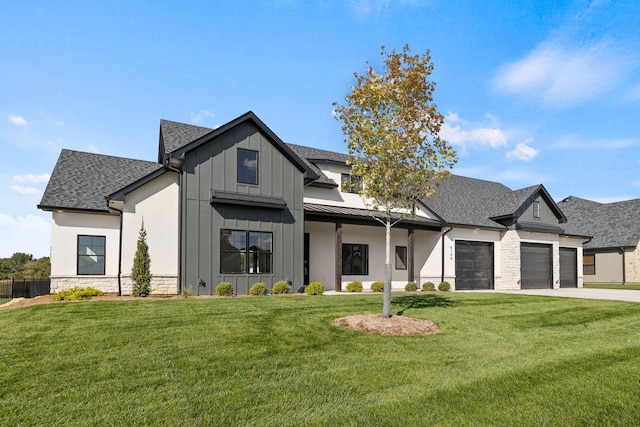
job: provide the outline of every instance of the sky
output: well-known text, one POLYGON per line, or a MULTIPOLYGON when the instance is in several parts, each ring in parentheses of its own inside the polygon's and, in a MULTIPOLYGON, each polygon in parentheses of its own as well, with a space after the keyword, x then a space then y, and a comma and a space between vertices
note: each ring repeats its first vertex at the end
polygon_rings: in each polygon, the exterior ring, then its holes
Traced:
POLYGON ((434 69, 431 79, 437 84, 433 99, 446 119, 440 133, 460 154, 454 174, 503 183, 514 190, 542 183, 557 202, 570 195, 603 202, 640 198, 640 1, 514 1, 378 0, 152 1, 0 1, 0 147, 3 157, 0 172, 0 258, 19 252, 48 257, 50 251, 51 213, 36 209, 62 148, 156 161, 160 119, 214 128, 252 110, 285 142, 340 152, 347 152, 340 125, 332 115, 332 102, 342 102, 355 81, 354 72, 363 73, 369 64, 381 72, 381 48, 400 50, 407 43, 414 55, 430 50, 434 69))

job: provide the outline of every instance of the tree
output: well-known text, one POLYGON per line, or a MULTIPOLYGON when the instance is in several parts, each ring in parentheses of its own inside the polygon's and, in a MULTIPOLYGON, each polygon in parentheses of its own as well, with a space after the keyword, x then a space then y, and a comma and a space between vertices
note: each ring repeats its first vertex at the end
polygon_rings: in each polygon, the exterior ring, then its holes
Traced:
POLYGON ((391 227, 404 216, 413 212, 416 199, 425 199, 433 195, 437 186, 450 175, 450 170, 457 161, 457 154, 447 141, 438 136, 445 117, 438 111, 433 99, 435 83, 429 80, 433 68, 429 49, 422 55, 411 55, 409 46, 405 45, 401 53, 392 50, 388 54, 382 46, 381 54, 384 64, 384 71, 381 75, 369 65, 364 76, 354 72, 357 83, 346 96, 344 105, 334 104, 336 119, 343 122, 342 128, 348 148, 349 160, 352 175, 363 179, 359 193, 369 208, 380 213, 375 218, 386 226, 386 254, 383 317, 390 318, 391 282, 391 227), (400 214, 400 219, 393 220, 392 213, 400 214))
POLYGON ((33 278, 44 279, 50 277, 51 265, 49 257, 41 257, 39 259, 27 262, 23 265, 22 274, 24 278, 33 278))
POLYGON ((135 255, 131 274, 131 278, 134 283, 132 289, 132 295, 145 297, 149 295, 150 291, 150 284, 152 276, 150 272, 150 264, 149 249, 146 240, 146 231, 144 227, 144 220, 142 222, 137 243, 137 249, 135 255))
POLYGON ((0 275, 3 278, 21 278, 28 277, 23 274, 23 268, 25 264, 34 260, 32 254, 16 252, 10 258, 6 258, 0 259, 0 275))

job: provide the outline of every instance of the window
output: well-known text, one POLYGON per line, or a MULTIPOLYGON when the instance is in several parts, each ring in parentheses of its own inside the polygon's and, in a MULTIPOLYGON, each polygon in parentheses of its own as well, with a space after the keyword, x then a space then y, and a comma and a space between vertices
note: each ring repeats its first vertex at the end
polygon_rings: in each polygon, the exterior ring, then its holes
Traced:
POLYGON ((352 193, 357 193, 362 190, 362 177, 358 176, 353 176, 349 174, 343 173, 341 176, 341 188, 343 192, 352 193))
POLYGON ((407 268, 407 247, 405 246, 396 246, 395 249, 395 269, 398 270, 406 270, 407 268))
POLYGON ((342 275, 368 275, 368 245, 358 244, 342 244, 342 275))
POLYGON ((584 255, 583 258, 583 271, 584 275, 594 275, 596 274, 595 269, 595 254, 591 254, 589 255, 584 255))
POLYGON ((221 230, 220 251, 220 272, 224 274, 263 274, 272 272, 273 236, 271 232, 262 232, 230 230, 221 230))
POLYGON ((540 218, 540 202, 538 201, 534 201, 533 204, 533 217, 537 219, 540 218))
POLYGON ((77 275, 105 275, 105 245, 106 237, 102 236, 95 236, 79 235, 77 242, 77 252, 78 256, 77 263, 77 275))
POLYGON ((239 183, 253 184, 258 185, 258 153, 257 151, 242 149, 237 149, 237 179, 239 183))

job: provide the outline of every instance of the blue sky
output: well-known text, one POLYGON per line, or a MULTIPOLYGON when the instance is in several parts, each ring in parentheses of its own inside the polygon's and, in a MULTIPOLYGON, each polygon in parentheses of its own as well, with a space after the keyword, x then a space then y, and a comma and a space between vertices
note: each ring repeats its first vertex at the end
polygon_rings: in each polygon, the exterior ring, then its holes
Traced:
POLYGON ((157 1, 86 1, 0 2, 0 146, 4 155, 0 172, 0 258, 21 250, 37 257, 49 255, 51 215, 36 208, 62 148, 155 161, 160 118, 213 128, 252 110, 284 141, 345 153, 346 149, 339 123, 332 116, 332 101, 342 101, 354 81, 353 72, 364 72, 367 62, 380 67, 380 46, 399 50, 407 43, 416 55, 430 48, 435 70, 432 77, 437 83, 435 101, 447 120, 441 132, 461 155, 453 173, 503 183, 513 189, 543 183, 557 201, 570 195, 606 202, 640 197, 640 1, 462 1, 306 0, 161 2, 157 1))

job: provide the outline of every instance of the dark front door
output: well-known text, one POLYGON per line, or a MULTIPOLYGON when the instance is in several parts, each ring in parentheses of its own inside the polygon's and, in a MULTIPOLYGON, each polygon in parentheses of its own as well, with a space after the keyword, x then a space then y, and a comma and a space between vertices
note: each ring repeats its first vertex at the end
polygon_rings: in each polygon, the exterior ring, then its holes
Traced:
POLYGON ((552 246, 545 244, 521 243, 521 289, 547 289, 552 288, 553 275, 552 262, 552 246))
POLYGON ((559 248, 560 264, 560 288, 575 288, 578 286, 577 279, 577 249, 573 248, 559 248))
POLYGON ((490 242, 465 241, 457 240, 455 244, 455 270, 456 274, 455 285, 456 290, 493 289, 494 285, 493 279, 494 275, 494 244, 490 242))
POLYGON ((309 272, 310 262, 310 233, 304 233, 304 286, 308 285, 310 278, 309 272))

